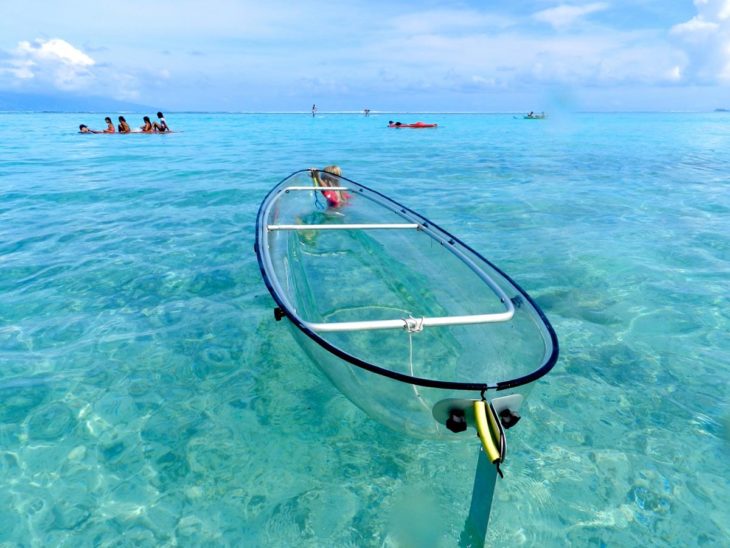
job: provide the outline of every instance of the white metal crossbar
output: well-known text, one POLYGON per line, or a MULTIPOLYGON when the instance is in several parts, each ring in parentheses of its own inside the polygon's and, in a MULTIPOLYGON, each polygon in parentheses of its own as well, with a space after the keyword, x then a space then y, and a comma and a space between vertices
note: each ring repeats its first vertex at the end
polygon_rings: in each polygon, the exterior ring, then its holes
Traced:
POLYGON ((384 223, 366 223, 364 224, 287 224, 267 225, 267 231, 284 230, 302 231, 307 230, 357 230, 388 229, 418 229, 420 225, 413 223, 396 223, 392 224, 384 223))
POLYGON ((289 187, 285 187, 281 192, 296 191, 313 191, 334 190, 341 191, 352 190, 348 187, 336 186, 291 186, 289 187))
MULTIPOLYGON (((461 325, 505 322, 511 320, 514 315, 515 309, 511 301, 507 299, 504 312, 489 314, 418 318, 421 327, 427 327, 461 325)), ((303 322, 305 326, 314 331, 325 332, 343 332, 365 330, 409 329, 409 319, 402 319, 363 321, 322 323, 303 322)))

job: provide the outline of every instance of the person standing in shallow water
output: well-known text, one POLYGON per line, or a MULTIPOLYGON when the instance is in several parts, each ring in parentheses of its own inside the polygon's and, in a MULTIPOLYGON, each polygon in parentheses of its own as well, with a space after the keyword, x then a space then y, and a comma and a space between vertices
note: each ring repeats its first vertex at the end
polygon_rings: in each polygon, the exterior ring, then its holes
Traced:
POLYGON ((315 117, 317 110, 316 104, 313 104, 312 107, 312 117, 315 117))

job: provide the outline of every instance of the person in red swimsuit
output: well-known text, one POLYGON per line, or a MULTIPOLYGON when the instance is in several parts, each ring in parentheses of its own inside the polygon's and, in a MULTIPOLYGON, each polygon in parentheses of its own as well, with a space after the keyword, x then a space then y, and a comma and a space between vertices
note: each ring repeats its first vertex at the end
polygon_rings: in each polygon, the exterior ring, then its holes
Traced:
MULTIPOLYGON (((316 186, 323 187, 336 187, 341 186, 339 178, 342 173, 341 167, 335 165, 331 165, 326 167, 321 171, 314 169, 310 169, 311 174, 316 186)), ((346 204, 350 198, 350 194, 345 191, 335 190, 323 190, 322 193, 326 199, 329 207, 338 208, 346 204)))

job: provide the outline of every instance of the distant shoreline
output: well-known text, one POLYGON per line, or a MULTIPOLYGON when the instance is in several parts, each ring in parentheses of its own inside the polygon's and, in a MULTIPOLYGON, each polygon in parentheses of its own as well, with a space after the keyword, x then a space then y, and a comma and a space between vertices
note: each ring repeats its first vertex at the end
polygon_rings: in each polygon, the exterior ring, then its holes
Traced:
MULTIPOLYGON (((405 116, 422 115, 426 116, 461 115, 488 116, 493 115, 524 115, 527 111, 394 111, 379 111, 371 110, 369 117, 381 115, 394 115, 405 116)), ((110 109, 86 111, 78 110, 0 110, 0 114, 106 114, 110 112, 128 115, 133 114, 143 114, 152 110, 120 110, 110 109)), ((173 115, 184 114, 192 114, 209 115, 213 114, 226 115, 306 115, 311 117, 311 111, 178 111, 164 109, 165 113, 173 115)), ((700 114, 729 113, 730 109, 718 109, 711 110, 629 111, 569 111, 569 114, 700 114)), ((318 111, 317 117, 328 115, 355 115, 366 117, 362 111, 318 111)))

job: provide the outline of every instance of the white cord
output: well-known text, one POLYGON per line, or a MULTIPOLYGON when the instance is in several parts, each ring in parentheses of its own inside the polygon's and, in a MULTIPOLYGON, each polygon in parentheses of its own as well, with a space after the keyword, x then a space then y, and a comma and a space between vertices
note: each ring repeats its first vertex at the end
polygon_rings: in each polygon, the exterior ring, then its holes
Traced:
MULTIPOLYGON (((424 318, 413 318, 412 316, 408 318, 404 318, 405 323, 404 328, 407 331, 409 339, 409 366, 411 377, 415 376, 413 364, 413 334, 423 331, 423 326, 424 318)), ((430 410, 429 406, 420 394, 416 385, 411 384, 414 393, 426 410, 430 410)))

